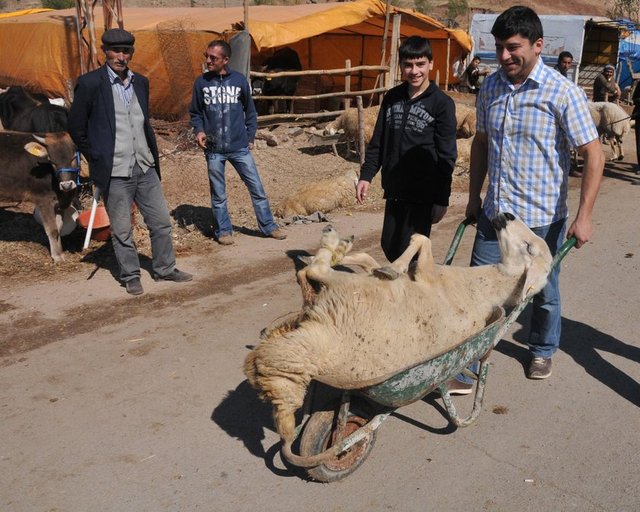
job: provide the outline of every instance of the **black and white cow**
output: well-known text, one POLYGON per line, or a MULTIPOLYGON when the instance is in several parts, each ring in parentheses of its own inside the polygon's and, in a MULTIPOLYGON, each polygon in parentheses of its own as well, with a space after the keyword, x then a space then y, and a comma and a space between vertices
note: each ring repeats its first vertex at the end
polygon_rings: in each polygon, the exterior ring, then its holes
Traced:
POLYGON ((6 131, 0 133, 0 201, 31 201, 39 210, 45 231, 49 240, 51 255, 54 261, 58 262, 64 259, 60 233, 63 222, 63 213, 73 202, 77 193, 77 169, 74 169, 76 154, 76 148, 67 132, 57 133, 35 134, 6 131))
MULTIPOLYGON (((253 94, 259 96, 294 96, 299 80, 298 76, 290 77, 277 77, 273 78, 263 77, 254 78, 251 85, 253 94)), ((287 71, 298 71, 302 70, 301 62, 296 51, 288 47, 285 47, 278 50, 270 57, 266 59, 260 67, 260 71, 265 73, 287 71)), ((267 113, 272 114, 279 111, 291 112, 292 104, 292 100, 285 100, 285 109, 279 108, 280 104, 277 100, 266 100, 264 101, 259 101, 257 107, 258 113, 262 115, 267 113)))
POLYGON ((51 104, 45 96, 41 94, 30 93, 18 86, 12 86, 0 95, 0 129, 13 131, 39 133, 58 132, 67 131, 68 110, 58 105, 51 104))

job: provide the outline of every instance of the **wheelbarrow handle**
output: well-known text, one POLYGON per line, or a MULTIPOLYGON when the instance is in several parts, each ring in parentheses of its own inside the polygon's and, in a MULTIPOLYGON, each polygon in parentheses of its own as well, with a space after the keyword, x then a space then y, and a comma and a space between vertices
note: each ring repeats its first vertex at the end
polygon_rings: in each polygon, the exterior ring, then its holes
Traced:
POLYGON ((451 265, 460 243, 465 230, 467 226, 476 222, 474 218, 467 217, 459 224, 444 261, 444 265, 451 265))
MULTIPOLYGON (((467 217, 459 224, 444 261, 444 265, 451 265, 460 243, 463 235, 467 226, 476 222, 475 219, 467 217)), ((576 236, 572 236, 564 242, 562 246, 558 250, 552 261, 552 269, 556 268, 572 247, 576 246, 577 240, 576 236)))
POLYGON ((569 250, 575 246, 577 242, 577 239, 574 235, 564 242, 560 248, 557 251, 553 259, 551 268, 555 269, 569 251, 569 250))

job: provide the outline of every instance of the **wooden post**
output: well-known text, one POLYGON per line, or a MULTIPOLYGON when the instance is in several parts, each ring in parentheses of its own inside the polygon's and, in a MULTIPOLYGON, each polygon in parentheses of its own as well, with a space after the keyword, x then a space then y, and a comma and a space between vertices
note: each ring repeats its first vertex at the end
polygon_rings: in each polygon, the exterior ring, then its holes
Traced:
POLYGON ((122 14, 122 4, 121 0, 102 0, 103 9, 103 13, 104 29, 107 30, 111 28, 112 23, 115 15, 117 27, 123 29, 124 27, 124 22, 122 14))
POLYGON ((357 96, 356 100, 358 115, 358 145, 360 164, 361 166, 364 162, 365 154, 364 127, 364 120, 363 103, 362 96, 357 96))
POLYGON ((248 4, 248 0, 243 0, 243 4, 244 24, 244 30, 248 32, 249 32, 249 17, 248 4))
POLYGON ((396 13, 393 18, 392 36, 390 52, 390 66, 389 73, 390 79, 389 81, 385 80, 385 86, 392 89, 395 85, 398 69, 398 53, 400 33, 401 15, 396 13))
POLYGON ((447 46, 446 61, 445 82, 444 86, 445 84, 444 90, 448 90, 449 81, 449 77, 451 66, 450 60, 451 56, 451 39, 449 35, 447 38, 447 46))
POLYGON ((97 56, 97 50, 95 29, 94 16, 93 14, 94 4, 89 4, 87 0, 76 0, 76 14, 78 41, 81 61, 81 72, 84 73, 95 69, 99 66, 97 56), (86 27, 88 41, 86 49, 84 45, 85 43, 83 37, 83 31, 86 27), (85 48, 88 53, 86 62, 85 59, 85 48))
MULTIPOLYGON (((381 65, 385 66, 386 62, 386 58, 387 36, 389 23, 390 11, 390 0, 386 0, 385 15, 385 19, 384 23, 382 43, 381 54, 381 65)), ((382 82, 380 85, 384 87, 387 83, 385 75, 383 73, 382 78, 382 82)))
MULTIPOLYGON (((243 0, 243 7, 244 27, 244 31, 250 35, 249 24, 249 15, 248 0, 243 0)), ((250 84, 251 57, 250 59, 251 50, 251 46, 249 49, 249 57, 247 60, 247 66, 245 74, 250 84)), ((293 109, 293 101, 291 104, 293 109)))
POLYGON ((78 49, 79 53, 80 65, 81 74, 85 74, 88 70, 87 69, 87 64, 84 57, 84 49, 82 34, 82 26, 81 26, 83 17, 82 10, 83 12, 82 0, 76 0, 76 24, 78 43, 78 49))
MULTIPOLYGON (((351 90, 351 74, 350 70, 351 66, 351 60, 347 59, 345 62, 345 69, 347 70, 345 74, 345 93, 349 93, 351 90)), ((347 110, 351 103, 350 97, 348 96, 343 99, 344 109, 347 110)))

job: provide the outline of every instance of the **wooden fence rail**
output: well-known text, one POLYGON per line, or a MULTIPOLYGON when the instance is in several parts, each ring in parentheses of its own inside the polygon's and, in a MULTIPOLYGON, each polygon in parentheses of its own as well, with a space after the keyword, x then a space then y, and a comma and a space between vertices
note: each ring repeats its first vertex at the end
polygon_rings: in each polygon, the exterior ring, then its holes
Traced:
MULTIPOLYGON (((272 72, 266 72, 250 71, 250 78, 265 78, 269 79, 285 77, 340 75, 345 75, 345 85, 344 90, 318 94, 286 96, 257 95, 253 96, 254 100, 268 100, 273 101, 280 100, 305 101, 335 98, 343 99, 346 109, 350 98, 367 95, 384 94, 390 87, 379 87, 363 90, 352 90, 351 76, 362 71, 376 71, 380 76, 390 72, 390 66, 378 65, 364 65, 351 67, 350 60, 346 60, 344 68, 323 70, 284 71, 272 72)), ((259 122, 299 119, 307 119, 336 116, 344 112, 342 110, 330 112, 298 114, 291 112, 257 116, 259 122)))
POLYGON ((361 65, 363 66, 348 67, 336 69, 322 70, 283 71, 277 72, 266 72, 250 71, 250 76, 255 77, 263 77, 272 78, 290 76, 305 76, 342 74, 347 75, 362 71, 370 71, 389 72, 389 66, 367 65, 361 65))

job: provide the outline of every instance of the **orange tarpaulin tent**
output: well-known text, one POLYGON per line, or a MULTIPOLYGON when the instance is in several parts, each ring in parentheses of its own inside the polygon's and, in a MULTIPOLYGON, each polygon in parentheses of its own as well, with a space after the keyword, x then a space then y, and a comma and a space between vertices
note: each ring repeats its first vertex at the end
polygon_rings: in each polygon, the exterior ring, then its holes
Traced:
MULTIPOLYGON (((209 40, 220 38, 228 39, 243 27, 243 8, 158 8, 126 8, 123 13, 124 27, 136 36, 136 50, 130 68, 149 76, 151 86, 151 111, 157 117, 179 117, 185 114, 190 98, 193 81, 202 70, 202 54, 209 40)), ((379 0, 361 0, 348 2, 283 6, 253 6, 249 8, 249 28, 253 44, 253 60, 260 61, 261 57, 278 47, 289 46, 298 52, 304 69, 321 69, 344 68, 345 59, 350 59, 352 66, 381 64, 381 46, 385 16, 385 4, 379 0)), ((0 87, 22 85, 50 96, 70 98, 80 68, 75 9, 67 9, 0 18, 0 87)), ((400 36, 422 35, 431 39, 434 52, 434 78, 437 69, 443 83, 449 55, 451 63, 461 53, 471 49, 471 40, 467 32, 447 28, 436 20, 411 10, 393 8, 392 13, 402 14, 400 36)), ((103 28, 102 11, 95 9, 95 26, 99 29, 98 42, 103 28)), ((359 83, 364 89, 373 83, 359 83)))

